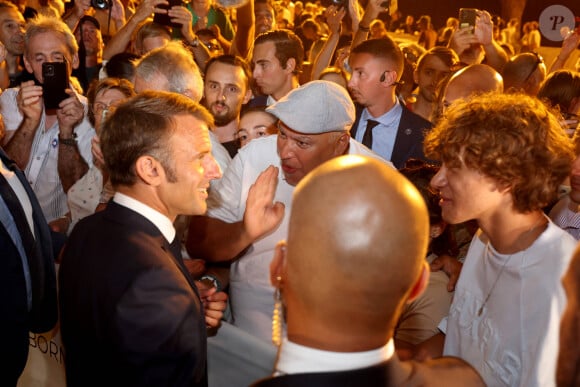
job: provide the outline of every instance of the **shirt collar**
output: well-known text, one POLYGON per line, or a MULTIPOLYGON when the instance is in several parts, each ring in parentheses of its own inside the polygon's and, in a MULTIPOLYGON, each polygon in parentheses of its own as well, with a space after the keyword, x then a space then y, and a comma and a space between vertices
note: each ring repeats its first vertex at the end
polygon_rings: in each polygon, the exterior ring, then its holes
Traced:
POLYGON ((391 359, 395 351, 394 344, 392 339, 384 346, 373 350, 360 352, 333 352, 315 349, 294 343, 284 338, 281 348, 276 366, 276 374, 286 374, 328 372, 344 371, 370 367, 391 359))
POLYGON ((138 213, 146 218, 154 224, 160 231, 168 242, 171 243, 175 237, 176 233, 175 229, 170 219, 166 216, 141 202, 131 197, 116 191, 113 201, 118 204, 128 208, 138 213))
POLYGON ((389 127, 401 117, 402 111, 402 107, 399 100, 397 98, 393 107, 382 115, 378 117, 372 117, 366 108, 363 111, 361 117, 362 121, 366 122, 366 120, 371 119, 377 121, 382 125, 389 127))

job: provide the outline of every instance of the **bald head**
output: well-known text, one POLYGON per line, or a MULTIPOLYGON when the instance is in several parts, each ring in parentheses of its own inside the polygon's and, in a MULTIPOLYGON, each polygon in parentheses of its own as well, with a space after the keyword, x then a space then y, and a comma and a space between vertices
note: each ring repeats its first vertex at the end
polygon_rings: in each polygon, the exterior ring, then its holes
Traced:
POLYGON ((401 308, 422 272, 428 240, 428 215, 423 199, 413 185, 397 171, 376 160, 359 156, 340 156, 321 165, 299 183, 295 191, 289 227, 286 268, 283 291, 288 310, 288 333, 290 339, 294 333, 304 337, 308 332, 301 332, 301 325, 305 331, 318 324, 325 327, 329 335, 364 336, 355 339, 358 343, 367 342, 371 336, 383 341, 391 336, 401 308))
POLYGON ((490 66, 483 64, 474 64, 466 67, 454 74, 449 81, 445 90, 444 103, 447 105, 459 99, 463 99, 473 95, 494 91, 503 92, 503 81, 501 75, 490 66))
POLYGON ((539 90, 541 83, 546 79, 547 70, 542 57, 537 54, 528 52, 519 54, 513 57, 507 62, 502 71, 502 75, 504 79, 505 90, 508 92, 523 92, 532 96, 536 96, 539 90))

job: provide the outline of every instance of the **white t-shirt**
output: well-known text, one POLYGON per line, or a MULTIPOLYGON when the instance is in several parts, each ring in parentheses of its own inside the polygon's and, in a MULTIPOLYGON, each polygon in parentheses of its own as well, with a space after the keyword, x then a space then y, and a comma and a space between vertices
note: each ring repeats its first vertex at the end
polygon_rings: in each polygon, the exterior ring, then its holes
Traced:
MULTIPOLYGON (((229 294, 235 325, 252 334, 267 341, 271 341, 271 320, 274 303, 274 288, 270 285, 269 272, 269 265, 273 257, 276 244, 287 237, 288 222, 294 187, 285 182, 283 173, 280 168, 278 184, 274 200, 285 204, 285 214, 283 220, 276 230, 254 243, 245 254, 231 265, 229 294)), ((253 140, 240 150, 211 194, 208 204, 208 216, 230 223, 237 222, 243 219, 248 191, 261 172, 271 165, 280 167, 280 159, 277 153, 277 134, 253 140)), ((351 138, 350 143, 349 154, 359 154, 373 157, 392 165, 351 138)))
POLYGON ((558 353, 560 319, 567 301, 560 281, 566 271, 577 241, 550 221, 548 227, 527 250, 511 255, 498 254, 479 229, 470 246, 455 292, 449 315, 440 325, 440 329, 446 333, 444 355, 458 356, 473 365, 489 386, 503 386, 542 387, 555 386, 555 376, 558 353), (491 294, 480 315, 478 313, 491 289, 491 294), (502 273, 502 268, 509 258, 502 273))

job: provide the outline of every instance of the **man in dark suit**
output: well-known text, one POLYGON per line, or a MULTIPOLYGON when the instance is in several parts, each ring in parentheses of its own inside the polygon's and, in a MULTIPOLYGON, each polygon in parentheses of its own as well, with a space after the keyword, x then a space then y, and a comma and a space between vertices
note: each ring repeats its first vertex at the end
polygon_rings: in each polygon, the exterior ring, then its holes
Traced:
POLYGON ((207 386, 206 365, 206 325, 217 326, 225 308, 225 294, 197 287, 185 268, 180 251, 180 244, 172 224, 178 214, 203 214, 206 210, 207 189, 211 180, 221 177, 221 172, 211 153, 208 129, 213 123, 211 116, 201 105, 181 95, 162 92, 145 92, 118 107, 103 127, 100 140, 107 169, 116 194, 105 210, 79 222, 75 228, 64 251, 59 275, 62 340, 66 351, 67 386, 207 386))
MULTIPOLYGON (((430 273, 425 258, 429 224, 426 207, 420 195, 411 183, 396 171, 377 161, 363 156, 348 155, 332 159, 315 169, 298 184, 294 192, 287 243, 279 243, 270 268, 271 282, 278 290, 286 310, 287 338, 282 342, 278 356, 275 377, 257 382, 256 386, 483 386, 482 380, 473 368, 459 358, 440 358, 423 363, 399 361, 393 343, 393 332, 404 304, 416 298, 425 288, 430 273)), ((275 310, 273 333, 278 330, 275 310)))
MULTIPOLYGON (((45 332, 53 328, 57 320, 56 280, 50 231, 39 204, 24 175, 0 147, 0 252, 2 264, 0 271, 0 330, 3 334, 0 361, 0 386, 15 386, 26 364, 29 348, 29 331, 37 333, 45 332)), ((3 125, 0 117, 0 125, 3 125)))
POLYGON ((352 69, 352 75, 348 87, 354 100, 357 104, 357 112, 356 119, 351 129, 351 136, 377 153, 386 160, 390 160, 399 170, 409 158, 425 159, 423 152, 423 138, 426 131, 432 127, 431 123, 406 108, 403 102, 398 100, 395 89, 402 75, 404 64, 404 57, 398 45, 389 38, 365 40, 354 48, 351 52, 349 63, 352 69))

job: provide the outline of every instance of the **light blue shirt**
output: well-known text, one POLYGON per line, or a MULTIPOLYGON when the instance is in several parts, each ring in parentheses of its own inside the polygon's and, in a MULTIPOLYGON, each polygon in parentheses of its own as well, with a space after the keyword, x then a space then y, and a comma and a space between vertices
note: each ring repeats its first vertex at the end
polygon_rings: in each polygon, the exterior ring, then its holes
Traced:
POLYGON ((373 130, 373 140, 371 149, 383 158, 387 160, 391 160, 400 121, 403 109, 398 99, 397 98, 395 106, 384 114, 378 117, 372 117, 366 108, 362 111, 355 137, 356 140, 362 143, 363 138, 366 131, 367 120, 371 119, 380 122, 373 130))

